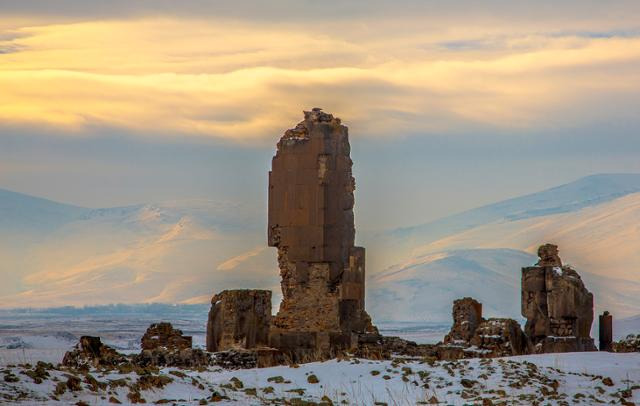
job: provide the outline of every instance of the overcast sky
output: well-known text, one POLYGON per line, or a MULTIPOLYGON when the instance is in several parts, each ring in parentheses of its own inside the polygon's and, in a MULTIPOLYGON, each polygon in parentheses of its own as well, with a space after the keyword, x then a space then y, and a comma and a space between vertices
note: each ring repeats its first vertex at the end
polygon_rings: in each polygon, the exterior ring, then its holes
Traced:
POLYGON ((0 0, 0 187, 84 206, 101 207, 194 197, 265 202, 267 173, 276 141, 285 130, 300 121, 303 109, 319 106, 341 118, 350 128, 357 186, 357 226, 376 229, 424 222, 448 214, 602 172, 640 172, 640 3, 636 1, 519 1, 401 1, 275 1, 166 1, 0 0))

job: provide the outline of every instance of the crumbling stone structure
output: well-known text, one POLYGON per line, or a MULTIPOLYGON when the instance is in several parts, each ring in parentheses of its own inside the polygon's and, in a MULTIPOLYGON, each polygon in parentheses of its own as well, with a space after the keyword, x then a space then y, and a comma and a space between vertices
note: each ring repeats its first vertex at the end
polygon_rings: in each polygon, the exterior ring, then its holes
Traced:
POLYGON ((364 308, 365 282, 365 249, 354 245, 355 233, 353 208, 355 183, 352 174, 348 130, 337 117, 315 108, 304 112, 304 120, 294 128, 286 131, 278 143, 269 178, 268 244, 277 248, 283 298, 279 311, 273 320, 270 335, 270 345, 288 352, 303 351, 325 353, 357 346, 357 334, 375 331, 364 308))
POLYGON ((452 313, 453 321, 453 325, 450 332, 444 337, 444 344, 464 343, 468 343, 474 335, 475 331, 483 320, 482 313, 482 304, 475 300, 469 297, 464 297, 466 298, 454 300, 452 313))
POLYGON ((525 332, 534 347, 534 353, 542 353, 588 351, 596 350, 593 340, 590 336, 590 331, 593 320, 593 295, 585 287, 578 273, 568 266, 563 266, 558 254, 558 247, 551 244, 545 244, 539 248, 538 253, 540 260, 535 266, 522 268, 522 300, 521 304, 522 314, 527 320, 525 328, 525 332))
POLYGON ((249 349, 269 345, 269 331, 271 320, 271 300, 272 292, 267 290, 226 290, 213 297, 207 325, 207 351, 213 352, 234 349, 249 349))
POLYGON ((79 341, 73 349, 65 353, 62 361, 62 365, 74 368, 103 367, 107 368, 116 366, 128 361, 126 357, 118 352, 114 349, 102 343, 100 337, 82 336, 79 341))
POLYGON ((497 357, 519 355, 527 354, 529 351, 526 337, 519 323, 513 319, 501 318, 491 318, 480 323, 470 341, 471 346, 479 349, 483 353, 483 357, 497 357))
POLYGON ((482 304, 468 296, 454 301, 452 314, 454 323, 450 331, 445 337, 442 345, 437 346, 437 358, 442 359, 454 359, 478 357, 496 357, 526 354, 528 350, 526 338, 517 321, 510 319, 497 319, 493 318, 486 320, 482 317, 482 304))
POLYGON ((142 351, 132 358, 132 363, 140 367, 153 366, 196 367, 206 366, 210 364, 211 360, 207 353, 200 349, 192 349, 192 337, 188 336, 184 336, 182 331, 178 329, 174 329, 171 323, 165 322, 151 324, 141 339, 142 351))
POLYGON ((162 348, 171 350, 175 349, 179 350, 192 347, 192 336, 184 336, 181 330, 173 328, 172 324, 167 322, 160 322, 162 323, 151 324, 141 339, 141 346, 143 350, 152 350, 158 348, 162 348))
POLYGON ((613 338, 613 319, 611 314, 607 310, 601 315, 599 317, 599 350, 611 352, 613 347, 612 348, 613 338))

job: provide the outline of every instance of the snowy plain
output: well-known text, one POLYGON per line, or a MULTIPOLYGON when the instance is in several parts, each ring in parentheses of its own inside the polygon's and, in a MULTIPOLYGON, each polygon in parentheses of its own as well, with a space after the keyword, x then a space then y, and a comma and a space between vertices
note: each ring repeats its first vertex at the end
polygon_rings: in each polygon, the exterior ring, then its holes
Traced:
MULTIPOLYGON (((310 402, 357 405, 408 405, 436 403, 450 405, 481 404, 485 398, 496 404, 515 405, 547 404, 552 405, 614 403, 640 401, 640 354, 584 353, 566 353, 490 359, 475 359, 454 362, 400 359, 389 361, 378 361, 355 358, 288 366, 243 370, 223 370, 215 367, 204 371, 191 371, 168 368, 157 371, 156 376, 168 377, 162 386, 140 391, 140 395, 147 403, 162 402, 178 404, 205 404, 217 400, 216 404, 243 404, 250 405, 295 403, 302 400, 310 402)), ((109 404, 109 400, 116 399, 125 404, 129 403, 130 386, 142 379, 135 372, 127 373, 96 371, 88 372, 105 389, 92 388, 84 374, 81 391, 67 391, 52 398, 57 384, 68 379, 68 371, 49 370, 50 379, 38 384, 22 373, 26 368, 19 366, 3 367, 2 374, 18 377, 18 382, 9 383, 0 380, 0 396, 20 394, 23 404, 73 404, 81 400, 90 405, 109 404)))

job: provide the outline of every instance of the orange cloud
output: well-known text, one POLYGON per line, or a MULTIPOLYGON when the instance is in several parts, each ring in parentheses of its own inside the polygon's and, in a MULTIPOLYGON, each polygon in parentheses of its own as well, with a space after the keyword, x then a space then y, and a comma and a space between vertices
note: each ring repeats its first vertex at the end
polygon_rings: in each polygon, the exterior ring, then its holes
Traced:
POLYGON ((640 91, 640 78, 635 73, 640 64, 640 37, 594 38, 576 35, 548 36, 528 33, 506 25, 477 41, 460 42, 461 36, 478 34, 478 27, 438 33, 421 29, 399 29, 413 22, 393 21, 380 25, 380 29, 364 37, 361 30, 340 30, 333 27, 251 24, 228 20, 205 21, 190 19, 144 18, 135 20, 109 20, 74 23, 11 26, 0 46, 14 51, 0 54, 0 124, 49 126, 80 135, 90 126, 105 125, 142 133, 177 133, 189 135, 223 137, 243 141, 279 134, 287 123, 295 123, 302 108, 320 106, 342 115, 362 135, 395 135, 399 133, 454 132, 477 125, 507 129, 530 128, 550 119, 561 123, 567 106, 582 111, 586 118, 596 114, 586 101, 598 100, 602 93, 640 91))

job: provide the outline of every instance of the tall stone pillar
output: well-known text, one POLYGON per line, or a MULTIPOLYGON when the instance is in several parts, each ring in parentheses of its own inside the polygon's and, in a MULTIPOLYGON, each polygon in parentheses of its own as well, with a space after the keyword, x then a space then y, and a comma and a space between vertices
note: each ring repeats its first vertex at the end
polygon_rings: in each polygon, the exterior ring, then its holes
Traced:
POLYGON ((363 333, 374 329, 364 307, 365 283, 365 249, 354 245, 355 231, 353 214, 355 182, 353 178, 347 127, 337 118, 315 108, 304 112, 304 120, 294 128, 286 131, 278 143, 269 179, 268 245, 277 248, 283 298, 279 311, 273 320, 270 336, 271 346, 285 350, 290 348, 329 351, 354 345, 354 334, 363 333))
POLYGON ((601 315, 599 317, 599 350, 611 352, 613 339, 612 316, 607 310, 601 315))

